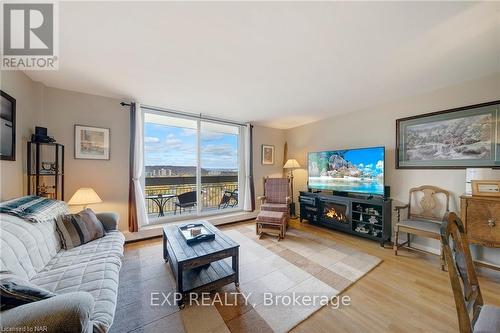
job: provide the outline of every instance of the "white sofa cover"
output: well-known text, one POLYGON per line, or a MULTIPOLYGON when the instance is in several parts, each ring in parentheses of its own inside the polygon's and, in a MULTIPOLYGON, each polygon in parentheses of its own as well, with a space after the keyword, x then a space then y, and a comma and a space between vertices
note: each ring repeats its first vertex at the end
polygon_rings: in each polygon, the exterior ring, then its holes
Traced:
MULTIPOLYGON (((117 221, 109 223, 109 213, 106 217, 108 223, 105 227, 107 233, 104 237, 67 251, 61 248, 61 241, 54 222, 36 223, 26 221, 14 216, 0 213, 0 270, 9 271, 18 277, 31 282, 58 295, 76 292, 85 292, 90 294, 94 301, 89 316, 94 331, 101 332, 107 332, 112 323, 116 306, 120 267, 123 254, 124 237, 122 233, 116 230, 117 221)), ((10 311, 16 311, 17 308, 1 312, 0 317, 10 311)), ((13 317, 11 312, 8 317, 13 317)), ((31 307, 36 306, 32 302, 31 307)))

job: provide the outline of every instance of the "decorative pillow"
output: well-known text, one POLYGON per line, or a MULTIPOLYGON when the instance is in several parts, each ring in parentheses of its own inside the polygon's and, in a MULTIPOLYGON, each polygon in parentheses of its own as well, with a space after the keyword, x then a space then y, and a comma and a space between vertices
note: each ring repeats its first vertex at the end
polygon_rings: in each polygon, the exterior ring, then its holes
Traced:
POLYGON ((0 278, 0 298, 1 302, 0 309, 2 311, 16 307, 25 304, 49 298, 55 296, 56 294, 41 288, 29 282, 9 274, 11 276, 0 278))
POLYGON ((57 228, 61 238, 63 248, 67 250, 81 245, 102 237, 105 235, 104 227, 92 210, 88 208, 76 214, 60 215, 57 220, 57 228))

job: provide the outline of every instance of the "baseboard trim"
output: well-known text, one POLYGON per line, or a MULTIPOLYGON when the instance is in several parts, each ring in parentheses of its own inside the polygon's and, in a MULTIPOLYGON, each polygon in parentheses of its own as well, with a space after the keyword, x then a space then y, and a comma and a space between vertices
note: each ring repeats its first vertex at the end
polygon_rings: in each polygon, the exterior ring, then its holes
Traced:
POLYGON ((124 231, 125 238, 127 243, 144 240, 151 239, 162 236, 163 228, 166 225, 176 225, 180 224, 191 223, 201 220, 206 220, 216 226, 229 224, 252 220, 257 216, 257 212, 252 212, 237 214, 230 214, 227 216, 203 217, 198 217, 191 220, 186 220, 160 224, 149 225, 142 229, 137 232, 124 231))
POLYGON ((158 238, 159 238, 163 235, 154 235, 156 236, 152 236, 141 238, 127 240, 126 239, 125 244, 129 244, 143 241, 150 240, 158 238))

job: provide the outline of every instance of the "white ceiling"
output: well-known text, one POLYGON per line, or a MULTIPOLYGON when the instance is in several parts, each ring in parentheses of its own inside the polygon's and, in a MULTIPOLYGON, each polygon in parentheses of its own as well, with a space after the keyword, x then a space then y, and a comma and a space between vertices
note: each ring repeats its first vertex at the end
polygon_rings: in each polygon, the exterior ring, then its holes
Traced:
POLYGON ((128 100, 136 100, 145 104, 256 123, 278 128, 289 128, 334 115, 452 85, 500 71, 500 2, 382 2, 283 2, 221 3, 165 2, 66 2, 60 4, 60 71, 39 71, 26 73, 32 78, 49 86, 128 100))

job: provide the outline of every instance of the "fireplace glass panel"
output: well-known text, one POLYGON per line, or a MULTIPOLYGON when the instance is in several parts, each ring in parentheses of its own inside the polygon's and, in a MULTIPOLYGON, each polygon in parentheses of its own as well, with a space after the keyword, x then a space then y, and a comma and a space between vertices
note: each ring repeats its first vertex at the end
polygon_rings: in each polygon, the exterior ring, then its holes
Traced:
POLYGON ((326 220, 336 223, 348 224, 349 222, 347 216, 347 205, 338 203, 330 202, 324 202, 323 205, 323 218, 326 220))

